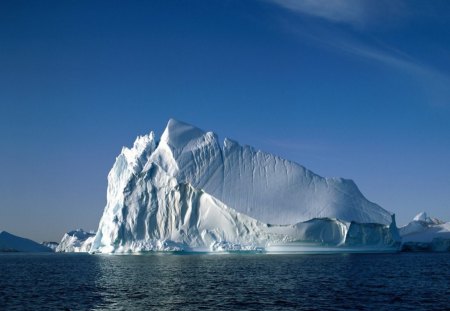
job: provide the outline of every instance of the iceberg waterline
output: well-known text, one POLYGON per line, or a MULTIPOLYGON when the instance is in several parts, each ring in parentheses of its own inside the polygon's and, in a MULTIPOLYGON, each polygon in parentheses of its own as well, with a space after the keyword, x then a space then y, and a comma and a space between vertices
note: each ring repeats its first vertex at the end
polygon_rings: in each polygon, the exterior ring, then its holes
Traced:
POLYGON ((323 178, 297 164, 226 139, 221 147, 216 134, 171 119, 161 137, 158 141, 153 132, 137 138, 132 148, 123 148, 108 176, 107 203, 96 235, 92 242, 91 251, 109 253, 160 250, 259 250, 281 245, 295 245, 306 243, 310 246, 344 247, 380 249, 397 249, 400 241, 392 214, 366 199, 361 193, 353 181, 339 178, 323 178))
MULTIPOLYGON (((273 253, 282 252, 363 252, 390 251, 394 248, 378 247, 389 243, 384 241, 361 242, 362 238, 376 239, 383 236, 397 245, 398 238, 397 231, 400 235, 401 243, 400 251, 450 252, 450 222, 446 223, 436 218, 428 217, 424 211, 417 215, 410 223, 396 230, 394 221, 387 233, 385 226, 377 224, 368 224, 346 223, 341 221, 325 218, 312 220, 292 226, 275 226, 263 224, 262 231, 266 230, 270 233, 280 234, 284 239, 267 243, 265 248, 252 245, 244 245, 236 243, 214 241, 209 248, 202 248, 190 249, 187 244, 179 243, 168 240, 138 241, 127 247, 118 250, 119 252, 128 251, 147 251, 151 250, 166 251, 194 250, 201 251, 264 251, 273 253), (383 230, 382 234, 373 234, 373 230, 383 230), (303 241, 295 241, 294 235, 301 237, 303 241), (366 230, 366 234, 360 234, 360 229, 366 230)), ((65 234, 57 251, 62 252, 88 252, 92 244, 93 234, 78 229, 65 234)))

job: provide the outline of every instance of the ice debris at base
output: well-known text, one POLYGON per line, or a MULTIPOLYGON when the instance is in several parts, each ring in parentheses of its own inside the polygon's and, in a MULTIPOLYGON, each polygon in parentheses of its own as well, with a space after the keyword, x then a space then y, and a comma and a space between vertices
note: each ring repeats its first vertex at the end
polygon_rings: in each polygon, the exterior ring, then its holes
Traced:
MULTIPOLYGON (((270 246, 300 243, 314 245, 340 247, 365 247, 383 249, 397 249, 400 240, 393 215, 365 198, 353 181, 339 178, 323 178, 297 164, 226 139, 222 148, 215 133, 206 132, 185 123, 170 120, 159 141, 152 132, 148 135, 138 137, 131 149, 123 148, 108 176, 107 203, 91 248, 92 252, 116 253, 121 252, 198 250, 216 251, 235 250, 259 250, 270 246)), ((66 249, 72 243, 68 235, 69 243, 61 242, 60 249, 66 249)))
POLYGON ((402 251, 432 251, 443 252, 450 251, 450 222, 446 223, 438 219, 429 217, 423 212, 415 216, 412 222, 398 229, 402 239, 402 251))
POLYGON ((49 248, 29 239, 23 238, 9 233, 5 231, 0 231, 0 252, 51 252, 53 251, 49 248))
POLYGON ((64 234, 64 235, 61 241, 57 247, 55 251, 58 252, 89 252, 90 249, 95 236, 95 232, 87 232, 81 229, 77 229, 64 234))

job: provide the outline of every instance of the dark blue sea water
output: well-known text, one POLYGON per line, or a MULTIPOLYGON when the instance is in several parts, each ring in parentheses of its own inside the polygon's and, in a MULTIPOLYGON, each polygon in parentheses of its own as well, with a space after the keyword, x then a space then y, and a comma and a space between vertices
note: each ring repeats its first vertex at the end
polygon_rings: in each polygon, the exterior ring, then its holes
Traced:
POLYGON ((209 255, 205 254, 187 255, 170 254, 133 256, 133 255, 118 256, 75 254, 0 254, 0 310, 174 310, 349 310, 450 310, 450 254, 411 253, 389 254, 277 255, 253 254, 209 255))

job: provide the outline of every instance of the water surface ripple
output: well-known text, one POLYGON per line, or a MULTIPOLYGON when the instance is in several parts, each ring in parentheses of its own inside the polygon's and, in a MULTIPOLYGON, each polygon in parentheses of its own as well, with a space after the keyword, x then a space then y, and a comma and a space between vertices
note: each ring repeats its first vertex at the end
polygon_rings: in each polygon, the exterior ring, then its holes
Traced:
POLYGON ((397 254, 357 254, 301 255, 234 254, 224 255, 197 254, 193 255, 155 254, 135 256, 71 254, 0 254, 0 310, 7 310, 224 310, 427 310, 450 310, 450 254, 402 253, 397 254))

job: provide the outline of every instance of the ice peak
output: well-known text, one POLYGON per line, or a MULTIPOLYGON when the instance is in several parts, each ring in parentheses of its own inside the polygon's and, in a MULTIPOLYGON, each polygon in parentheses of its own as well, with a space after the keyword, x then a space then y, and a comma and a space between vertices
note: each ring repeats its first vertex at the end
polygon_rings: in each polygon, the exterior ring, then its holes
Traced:
POLYGON ((149 134, 140 136, 137 137, 133 145, 133 148, 138 150, 139 151, 146 148, 146 146, 150 143, 154 141, 155 137, 154 133, 152 130, 149 134))
POLYGON ((131 167, 136 168, 143 166, 145 163, 147 158, 155 148, 156 145, 154 132, 152 130, 149 134, 137 137, 134 143, 132 148, 123 147, 122 153, 125 158, 127 162, 131 167))
POLYGON ((205 135, 205 131, 202 130, 196 127, 191 125, 174 119, 170 119, 161 137, 161 142, 164 142, 171 146, 175 148, 182 147, 188 143, 188 142, 201 137, 205 135))
POLYGON ((227 138, 225 138, 223 143, 225 148, 232 148, 234 146, 239 146, 238 142, 235 141, 231 139, 227 138))
POLYGON ((431 217, 428 216, 426 212, 421 212, 414 217, 413 221, 425 223, 430 224, 434 224, 436 225, 445 223, 445 222, 437 218, 431 217))
POLYGON ((427 214, 426 212, 422 212, 418 214, 414 217, 414 219, 412 220, 417 221, 425 221, 423 222, 427 221, 427 214))

